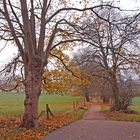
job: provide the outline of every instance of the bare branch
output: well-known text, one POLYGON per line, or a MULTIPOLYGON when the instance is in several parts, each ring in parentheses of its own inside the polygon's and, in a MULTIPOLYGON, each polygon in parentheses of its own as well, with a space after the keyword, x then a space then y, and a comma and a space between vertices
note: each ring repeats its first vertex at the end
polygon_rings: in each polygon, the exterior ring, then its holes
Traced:
POLYGON ((1 9, 1 11, 3 15, 6 19, 9 25, 11 32, 12 35, 18 47, 22 57, 24 57, 24 53, 23 48, 15 32, 15 30, 10 18, 9 15, 7 8, 6 0, 3 0, 3 4, 5 12, 4 10, 4 13, 1 9))

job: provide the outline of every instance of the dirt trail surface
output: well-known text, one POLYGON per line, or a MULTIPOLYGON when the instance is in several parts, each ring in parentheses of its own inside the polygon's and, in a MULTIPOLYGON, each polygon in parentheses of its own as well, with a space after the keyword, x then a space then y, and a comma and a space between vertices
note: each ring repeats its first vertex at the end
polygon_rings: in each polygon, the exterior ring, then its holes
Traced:
POLYGON ((104 114, 100 112, 101 108, 97 105, 94 105, 84 114, 82 119, 78 121, 66 126, 59 129, 49 134, 45 137, 39 140, 140 140, 140 122, 132 122, 114 121, 108 120, 108 119, 104 114))

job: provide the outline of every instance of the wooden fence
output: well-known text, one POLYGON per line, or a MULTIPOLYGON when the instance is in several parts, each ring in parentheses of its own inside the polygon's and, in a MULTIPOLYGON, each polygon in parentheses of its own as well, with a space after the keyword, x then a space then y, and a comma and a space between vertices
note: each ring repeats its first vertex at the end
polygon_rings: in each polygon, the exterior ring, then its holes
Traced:
POLYGON ((79 108, 84 107, 86 103, 85 98, 83 98, 79 101, 77 101, 73 102, 73 109, 75 109, 79 108))

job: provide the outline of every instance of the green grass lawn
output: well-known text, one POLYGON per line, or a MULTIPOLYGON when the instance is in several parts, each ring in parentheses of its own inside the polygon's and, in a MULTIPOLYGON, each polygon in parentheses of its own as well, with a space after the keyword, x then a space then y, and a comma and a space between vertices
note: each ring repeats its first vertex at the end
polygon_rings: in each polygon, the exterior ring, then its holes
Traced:
POLYGON ((131 109, 136 111, 140 112, 140 97, 134 97, 132 100, 132 105, 130 107, 131 109))
MULTIPOLYGON (((54 94, 53 95, 43 94, 40 96, 39 107, 39 112, 45 110, 45 106, 48 102, 50 109, 51 107, 52 112, 56 112, 54 113, 60 112, 69 111, 73 109, 73 102, 76 101, 77 101, 81 98, 79 97, 74 97, 66 95, 63 96, 54 94)), ((17 93, 0 93, 0 115, 19 115, 23 113, 24 105, 23 106, 25 96, 23 95, 25 94, 17 93)))
POLYGON ((136 111, 136 113, 128 114, 121 112, 115 112, 105 111, 105 115, 106 113, 110 119, 120 121, 136 121, 140 122, 140 97, 135 97, 132 99, 132 103, 130 107, 129 108, 135 111, 136 111))

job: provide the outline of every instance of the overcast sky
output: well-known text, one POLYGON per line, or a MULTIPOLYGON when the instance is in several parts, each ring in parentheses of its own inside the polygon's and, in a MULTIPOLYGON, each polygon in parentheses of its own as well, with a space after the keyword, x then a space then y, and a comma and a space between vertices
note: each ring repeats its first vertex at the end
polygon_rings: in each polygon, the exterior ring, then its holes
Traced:
MULTIPOLYGON (((6 47, 6 48, 1 51, 0 50, 0 65, 1 65, 9 61, 10 61, 10 60, 14 55, 15 57, 16 51, 17 53, 17 48, 10 44, 6 47)), ((139 8, 140 10, 140 0, 118 0, 118 6, 120 6, 124 9, 138 9, 139 8)), ((1 41, 0 43, 3 44, 1 41)), ((2 45, 1 46, 2 48, 2 45)), ((1 50, 1 47, 0 49, 1 50)))
POLYGON ((129 9, 140 8, 140 0, 120 0, 120 6, 125 9, 129 9))

